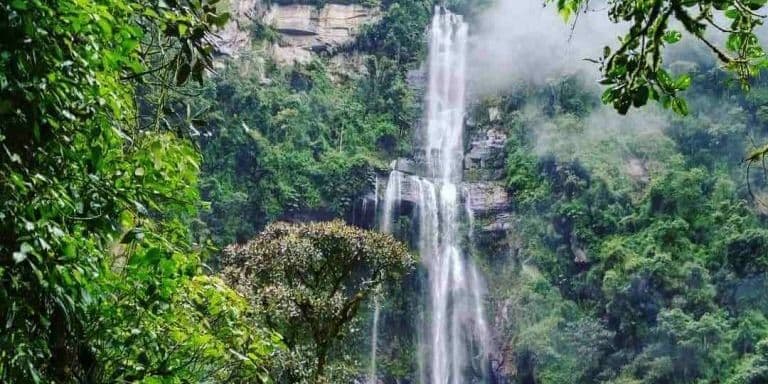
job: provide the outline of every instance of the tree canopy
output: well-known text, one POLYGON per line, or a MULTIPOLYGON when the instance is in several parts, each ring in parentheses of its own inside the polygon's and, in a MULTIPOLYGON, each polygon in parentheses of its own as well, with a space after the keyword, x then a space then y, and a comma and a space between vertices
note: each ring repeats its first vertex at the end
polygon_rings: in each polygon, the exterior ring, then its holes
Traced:
MULTIPOLYGON (((223 261, 225 279, 242 294, 248 296, 253 306, 260 308, 268 323, 283 333, 287 345, 296 352, 309 344, 316 358, 315 368, 309 371, 314 382, 323 377, 327 357, 333 344, 342 337, 365 299, 385 281, 393 281, 413 266, 414 260, 404 246, 386 234, 366 231, 335 221, 300 224, 275 223, 269 226, 257 237, 244 245, 227 247, 223 261)), ((310 378, 294 373, 291 382, 310 378)))
POLYGON ((280 342, 268 332, 254 325, 245 302, 216 278, 203 276, 201 256, 189 241, 189 221, 200 205, 197 182, 200 157, 189 141, 159 126, 139 127, 136 87, 139 82, 159 90, 186 83, 190 77, 202 81, 203 71, 210 67, 213 48, 207 36, 227 21, 227 15, 218 11, 214 1, 154 1, 134 0, 72 1, 14 0, 0 4, 0 283, 0 381, 24 383, 59 382, 184 382, 252 382, 264 379, 266 360, 280 342), (146 82, 148 76, 162 74, 174 82, 146 82))

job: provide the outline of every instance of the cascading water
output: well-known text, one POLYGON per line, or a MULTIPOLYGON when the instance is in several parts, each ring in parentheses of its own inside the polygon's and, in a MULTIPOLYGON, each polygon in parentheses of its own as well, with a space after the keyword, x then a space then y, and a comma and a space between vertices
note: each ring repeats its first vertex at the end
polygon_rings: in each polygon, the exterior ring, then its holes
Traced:
POLYGON ((377 384, 376 366, 377 360, 376 362, 378 343, 378 326, 380 314, 379 292, 374 292, 374 309, 372 329, 371 346, 370 368, 368 384, 377 384))
MULTIPOLYGON (((377 384, 377 370, 376 368, 377 360, 378 338, 380 310, 380 294, 377 290, 374 294, 374 308, 372 329, 371 342, 370 367, 369 376, 369 384, 377 384)), ((374 212, 378 212, 378 205, 379 185, 378 179, 375 181, 374 198, 375 203, 374 208, 374 212)))
MULTIPOLYGON (((391 173, 385 190, 380 229, 392 233, 398 202, 402 199, 403 189, 406 183, 416 197, 419 228, 418 249, 428 273, 428 296, 425 302, 425 325, 420 338, 419 374, 422 384, 459 384, 481 382, 486 378, 487 352, 487 331, 482 304, 482 283, 476 268, 461 250, 461 230, 462 209, 458 187, 462 178, 463 141, 463 125, 465 110, 465 69, 467 38, 467 26, 462 17, 437 7, 430 31, 426 123, 423 133, 423 143, 426 174, 422 177, 405 174, 396 170, 391 173)), ((471 209, 462 213, 471 219, 471 209)))

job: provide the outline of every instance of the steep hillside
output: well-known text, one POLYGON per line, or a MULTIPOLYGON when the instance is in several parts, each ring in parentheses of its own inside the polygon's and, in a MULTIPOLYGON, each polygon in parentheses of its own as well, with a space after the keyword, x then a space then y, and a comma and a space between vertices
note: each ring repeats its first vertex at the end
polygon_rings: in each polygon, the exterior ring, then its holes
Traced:
POLYGON ((476 221, 476 257, 485 263, 498 350, 494 368, 505 381, 520 383, 672 383, 705 382, 756 383, 764 377, 759 366, 768 324, 765 319, 765 221, 763 201, 759 199, 765 180, 761 172, 749 176, 742 160, 752 144, 767 133, 760 116, 762 85, 748 96, 730 96, 727 86, 705 81, 717 77, 719 69, 703 65, 697 72, 691 116, 683 118, 653 109, 622 118, 600 106, 596 94, 576 76, 553 80, 544 87, 526 85, 524 81, 500 96, 478 100, 475 112, 477 131, 502 132, 508 136, 503 157, 506 187, 511 199, 503 223, 476 221))
POLYGON ((423 55, 425 29, 432 11, 431 2, 395 1, 383 5, 368 3, 332 3, 320 5, 285 2, 267 5, 236 2, 237 7, 253 7, 245 14, 254 19, 251 23, 239 22, 238 31, 250 34, 247 42, 235 39, 240 46, 226 51, 233 56, 221 58, 211 82, 196 97, 179 100, 190 103, 194 115, 189 120, 199 121, 200 143, 204 156, 202 190, 204 198, 212 204, 210 212, 204 215, 205 228, 198 232, 203 236, 210 235, 219 245, 248 239, 271 220, 347 217, 363 195, 373 191, 373 170, 386 168, 390 160, 408 148, 413 124, 418 114, 413 90, 406 84, 409 71, 417 67, 423 55))

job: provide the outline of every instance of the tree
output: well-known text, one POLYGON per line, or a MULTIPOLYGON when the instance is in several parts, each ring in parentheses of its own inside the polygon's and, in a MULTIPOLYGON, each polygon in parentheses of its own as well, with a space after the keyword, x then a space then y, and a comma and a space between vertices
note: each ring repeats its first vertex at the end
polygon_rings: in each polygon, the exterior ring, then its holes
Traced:
MULTIPOLYGON (((681 40, 685 32, 706 46, 723 64, 727 70, 735 74, 745 88, 749 88, 749 79, 768 65, 768 59, 755 34, 755 29, 762 24, 764 16, 760 12, 766 5, 766 0, 654 0, 648 1, 614 0, 608 2, 608 16, 613 23, 628 23, 630 27, 627 33, 619 38, 620 43, 617 48, 605 47, 603 56, 597 60, 603 75, 601 83, 608 86, 602 97, 603 103, 610 104, 620 113, 625 114, 631 106, 638 107, 646 104, 649 99, 658 101, 665 107, 671 107, 675 112, 685 115, 688 111, 686 102, 678 94, 689 87, 692 78, 686 73, 675 78, 663 68, 664 48, 681 40), (712 31, 728 35, 723 45, 713 42, 712 31)), ((590 0, 547 0, 556 3, 557 9, 566 20, 580 13, 589 11, 590 0)))
MULTIPOLYGON (((226 21, 227 15, 216 10, 215 1, 105 0, 101 1, 17 0, 0 3, 0 203, 0 324, 0 382, 15 382, 222 381, 247 375, 252 383, 265 373, 252 367, 268 357, 275 345, 245 316, 241 299, 217 281, 203 278, 200 258, 189 242, 187 220, 195 216, 199 198, 196 185, 200 158, 188 141, 154 127, 138 127, 135 86, 151 74, 163 73, 174 77, 174 84, 184 84, 190 77, 200 80, 214 50, 206 37, 226 21), (234 329, 254 336, 247 339, 216 327, 219 321, 229 322, 234 329)), ((167 89, 168 84, 151 85, 167 89)))
POLYGON ((757 344, 757 349, 756 353, 743 360, 726 382, 728 384, 756 384, 766 382, 768 379, 768 340, 764 339, 757 344))
POLYGON ((361 304, 382 282, 396 278, 413 266, 414 261, 403 245, 397 242, 389 235, 368 231, 345 225, 339 221, 299 224, 276 223, 267 227, 264 232, 246 244, 229 246, 225 251, 223 259, 223 277, 237 290, 250 298, 252 305, 262 309, 270 325, 283 332, 288 347, 296 351, 304 345, 311 345, 315 360, 313 381, 319 381, 323 376, 329 351, 333 343, 342 337, 348 324, 356 315, 361 304))

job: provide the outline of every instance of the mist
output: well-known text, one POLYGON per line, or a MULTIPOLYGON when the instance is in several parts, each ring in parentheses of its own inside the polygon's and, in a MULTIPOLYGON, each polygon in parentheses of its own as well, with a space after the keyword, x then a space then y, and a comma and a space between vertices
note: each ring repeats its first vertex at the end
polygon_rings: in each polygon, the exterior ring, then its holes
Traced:
POLYGON ((558 13, 554 5, 545 6, 541 0, 498 0, 496 4, 477 16, 472 35, 468 67, 472 90, 477 94, 492 93, 506 89, 516 81, 524 80, 536 84, 540 84, 555 76, 567 74, 582 73, 591 80, 596 80, 599 75, 598 65, 583 59, 600 57, 604 45, 612 45, 624 28, 610 22, 605 8, 592 9, 588 12, 579 14, 576 23, 566 23, 558 13))
MULTIPOLYGON (((608 19, 607 6, 595 1, 589 10, 566 22, 558 13, 554 4, 544 6, 542 0, 498 0, 495 5, 477 16, 471 34, 471 53, 468 58, 469 82, 473 94, 480 98, 514 91, 516 86, 523 83, 539 87, 554 83, 566 76, 575 76, 598 97, 603 88, 597 82, 600 76, 599 65, 584 59, 601 57, 604 45, 617 46, 617 36, 625 34, 627 26, 613 23, 608 19)), ((651 153, 668 148, 670 144, 663 131, 668 127, 668 112, 653 103, 641 109, 633 109, 626 116, 620 115, 609 106, 599 105, 589 115, 577 119, 566 117, 551 118, 542 113, 545 101, 530 99, 523 112, 534 137, 534 151, 539 156, 556 153, 565 159, 579 159, 592 167, 600 167, 604 164, 614 164, 619 172, 627 172, 623 164, 639 155, 636 151, 651 153), (653 148, 643 148, 642 142, 653 148)), ((686 36, 687 41, 669 49, 668 64, 690 69, 684 62, 701 62, 701 56, 707 54, 691 44, 694 40, 686 36)))
MULTIPOLYGON (((538 86, 556 77, 578 74, 588 82, 595 82, 600 78, 599 65, 584 59, 596 59, 602 56, 603 47, 607 45, 615 49, 618 44, 618 37, 625 35, 630 25, 612 23, 608 16, 608 6, 602 1, 593 1, 587 11, 574 15, 566 22, 558 13, 555 4, 544 4, 543 0, 497 0, 495 4, 475 17, 471 33, 468 74, 472 91, 479 95, 496 93, 507 89, 517 81, 524 81, 538 86)), ((679 24, 673 23, 672 28, 683 32, 683 39, 678 43, 664 48, 665 66, 676 72, 698 70, 701 65, 710 68, 719 65, 711 51, 702 43, 687 33, 679 24)), ((723 45, 726 35, 710 27, 706 34, 708 39, 718 45, 723 45)), ((768 40, 768 27, 762 26, 755 30, 762 42, 768 40)), ((728 24, 718 13, 715 17, 721 25, 728 24)))

